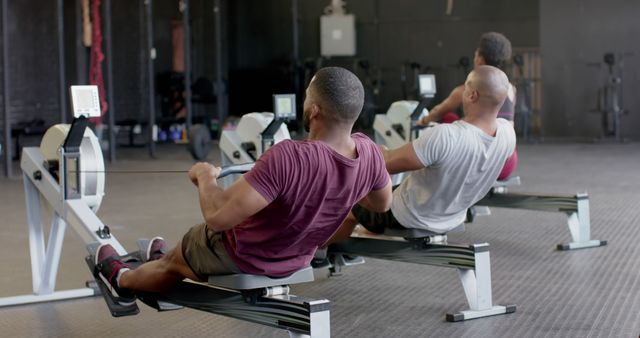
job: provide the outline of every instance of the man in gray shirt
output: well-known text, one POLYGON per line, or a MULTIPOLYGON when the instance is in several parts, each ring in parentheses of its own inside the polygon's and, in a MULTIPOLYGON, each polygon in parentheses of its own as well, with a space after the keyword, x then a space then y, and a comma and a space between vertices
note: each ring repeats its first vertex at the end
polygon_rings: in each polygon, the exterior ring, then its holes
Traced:
POLYGON ((356 206, 328 243, 346 239, 359 222, 368 230, 375 233, 383 233, 385 228, 416 228, 445 233, 464 222, 466 210, 487 194, 500 172, 505 162, 515 149, 516 139, 512 125, 506 120, 496 117, 507 95, 510 85, 506 74, 494 66, 479 66, 470 73, 466 80, 462 99, 465 118, 450 124, 442 124, 424 131, 419 138, 397 149, 383 151, 387 169, 390 174, 409 172, 408 177, 394 190, 392 208, 386 213, 376 213, 356 206))

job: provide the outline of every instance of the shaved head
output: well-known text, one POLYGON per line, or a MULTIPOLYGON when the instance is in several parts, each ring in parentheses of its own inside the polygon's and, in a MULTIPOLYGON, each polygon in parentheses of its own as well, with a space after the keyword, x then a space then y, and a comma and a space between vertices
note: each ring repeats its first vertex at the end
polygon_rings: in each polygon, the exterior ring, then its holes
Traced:
POLYGON ((510 83, 505 73, 496 67, 485 65, 477 67, 469 74, 465 83, 465 90, 469 90, 477 92, 477 98, 478 104, 487 108, 500 108, 508 94, 510 83))

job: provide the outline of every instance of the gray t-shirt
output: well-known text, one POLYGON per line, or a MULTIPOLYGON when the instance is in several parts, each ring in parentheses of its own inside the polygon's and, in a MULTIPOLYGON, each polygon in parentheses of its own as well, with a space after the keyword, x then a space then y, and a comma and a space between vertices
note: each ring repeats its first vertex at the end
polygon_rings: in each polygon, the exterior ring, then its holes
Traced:
POLYGON ((462 223, 466 215, 466 210, 486 195, 496 180, 505 162, 515 149, 516 139, 513 127, 507 120, 498 117, 496 137, 489 136, 477 127, 462 120, 449 124, 443 124, 425 130, 420 137, 413 141, 414 151, 425 168, 410 172, 408 176, 394 192, 391 210, 398 222, 408 228, 417 228, 440 232, 446 232, 462 223))

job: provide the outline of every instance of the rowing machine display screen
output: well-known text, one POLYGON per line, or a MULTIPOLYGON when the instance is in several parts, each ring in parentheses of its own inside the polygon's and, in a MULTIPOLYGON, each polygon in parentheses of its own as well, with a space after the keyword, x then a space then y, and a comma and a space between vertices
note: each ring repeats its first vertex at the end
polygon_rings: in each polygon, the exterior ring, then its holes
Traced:
POLYGON ((98 91, 98 87, 93 85, 84 85, 82 86, 71 86, 71 95, 74 117, 78 117, 82 116, 87 117, 100 117, 101 115, 100 103, 98 91))
POLYGON ((435 75, 433 74, 419 74, 419 92, 421 97, 425 97, 430 98, 435 96, 436 92, 436 88, 435 75))
POLYGON ((285 120, 294 120, 296 117, 296 107, 295 94, 277 94, 273 96, 274 112, 276 119, 285 120))

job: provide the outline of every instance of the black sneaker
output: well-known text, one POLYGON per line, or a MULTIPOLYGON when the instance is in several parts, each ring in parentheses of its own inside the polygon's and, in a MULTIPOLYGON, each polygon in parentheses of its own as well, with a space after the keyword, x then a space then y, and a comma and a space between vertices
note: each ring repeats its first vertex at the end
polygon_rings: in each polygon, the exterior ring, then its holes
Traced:
POLYGON ((342 261, 345 266, 357 265, 365 263, 365 262, 364 258, 360 256, 343 254, 342 257, 342 261))
POLYGON ((160 259, 166 255, 167 251, 167 247, 166 243, 162 237, 155 237, 150 240, 146 250, 146 255, 145 257, 146 261, 151 261, 160 259))
POLYGON ((98 275, 107 287, 114 301, 123 306, 129 306, 134 304, 136 299, 134 294, 131 290, 120 288, 117 284, 117 277, 119 272, 123 269, 131 269, 131 267, 127 264, 118 259, 118 254, 110 244, 103 244, 96 250, 95 261, 96 266, 98 269, 98 275))
POLYGON ((332 266, 330 262, 328 257, 324 257, 326 258, 313 258, 310 264, 312 268, 317 269, 327 268, 332 266))

